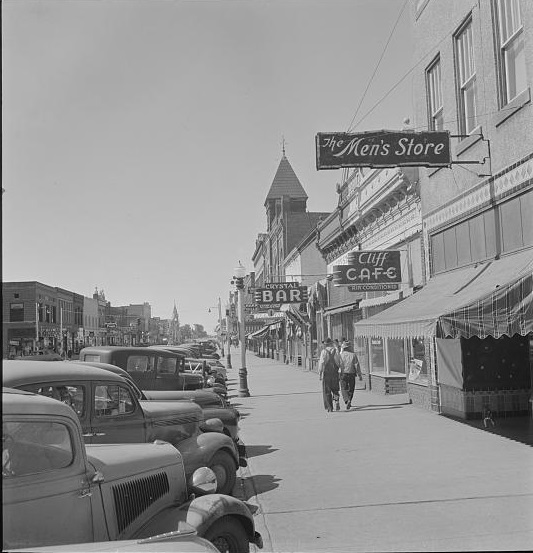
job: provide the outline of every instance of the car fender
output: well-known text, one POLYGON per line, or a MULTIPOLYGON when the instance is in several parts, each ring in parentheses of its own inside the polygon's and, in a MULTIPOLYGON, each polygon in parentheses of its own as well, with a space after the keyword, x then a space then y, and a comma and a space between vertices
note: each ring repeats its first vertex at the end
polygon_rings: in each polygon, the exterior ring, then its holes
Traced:
POLYGON ((239 455, 233 440, 225 434, 215 432, 211 433, 202 433, 194 437, 189 438, 174 445, 182 455, 186 473, 188 478, 198 468, 209 465, 212 459, 217 452, 223 450, 228 452, 233 459, 236 465, 236 470, 239 466, 239 455))
POLYGON ((199 536, 203 537, 212 524, 224 516, 234 516, 242 523, 247 533, 249 541, 261 546, 261 537, 255 530, 253 516, 244 502, 233 497, 221 494, 212 494, 198 497, 177 507, 168 509, 160 513, 145 525, 140 531, 136 533, 135 538, 139 539, 177 530, 180 523, 185 522, 194 528, 199 536))

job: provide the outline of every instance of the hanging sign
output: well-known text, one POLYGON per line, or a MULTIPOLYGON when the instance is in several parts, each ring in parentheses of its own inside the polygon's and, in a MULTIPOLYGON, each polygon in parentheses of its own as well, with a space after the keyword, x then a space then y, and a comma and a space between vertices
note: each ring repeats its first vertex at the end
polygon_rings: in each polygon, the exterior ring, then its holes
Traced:
POLYGON ((254 299, 255 302, 262 307, 266 304, 274 304, 297 303, 307 302, 308 296, 307 286, 299 286, 299 283, 271 283, 269 288, 269 283, 265 283, 265 288, 256 288, 254 299))
POLYGON ((352 291, 374 291, 397 290, 402 281, 401 274, 401 270, 400 251, 381 250, 383 251, 359 251, 350 253, 348 257, 348 265, 338 265, 333 267, 333 280, 334 286, 349 286, 352 291))
POLYGON ((424 132, 379 130, 359 133, 317 133, 316 138, 316 162, 317 170, 326 169, 334 169, 346 167, 387 167, 410 166, 441 167, 451 166, 450 141, 450 133, 446 131, 432 131, 424 132))

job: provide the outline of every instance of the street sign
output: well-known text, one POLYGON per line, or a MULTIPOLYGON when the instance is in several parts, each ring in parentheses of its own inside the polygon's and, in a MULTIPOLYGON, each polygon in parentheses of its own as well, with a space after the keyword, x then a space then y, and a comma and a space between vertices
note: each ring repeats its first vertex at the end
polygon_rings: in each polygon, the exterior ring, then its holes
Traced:
POLYGON ((395 290, 399 289, 399 285, 402 281, 401 274, 401 270, 400 251, 382 250, 384 251, 359 251, 350 253, 348 257, 349 265, 338 265, 333 267, 333 280, 334 286, 349 286, 351 291, 376 291, 395 290))
MULTIPOLYGON (((299 282, 266 282, 264 286, 265 289, 271 289, 275 290, 282 289, 293 289, 301 287, 299 282)), ((256 288, 255 290, 261 290, 260 288, 256 288)))
POLYGON ((326 169, 334 169, 346 167, 389 167, 408 166, 449 167, 451 163, 450 142, 450 131, 429 131, 423 132, 378 130, 358 133, 332 132, 328 133, 317 133, 316 138, 316 160, 317 170, 326 169))

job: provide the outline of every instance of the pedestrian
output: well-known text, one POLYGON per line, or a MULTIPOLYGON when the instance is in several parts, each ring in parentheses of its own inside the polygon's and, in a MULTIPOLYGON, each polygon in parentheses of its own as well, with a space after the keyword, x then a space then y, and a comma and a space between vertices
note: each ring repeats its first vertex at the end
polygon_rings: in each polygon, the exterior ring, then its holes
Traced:
POLYGON ((335 410, 340 410, 339 399, 339 372, 342 362, 338 352, 334 347, 332 339, 328 337, 325 342, 325 347, 321 352, 318 366, 319 370, 319 377, 322 382, 323 400, 325 408, 327 412, 332 412, 335 403, 335 410))
POLYGON ((355 390, 356 374, 361 382, 362 378, 362 375, 358 358, 356 354, 352 349, 349 342, 345 340, 343 342, 342 351, 340 355, 341 360, 340 383, 340 388, 345 405, 347 410, 350 410, 355 390))
POLYGON ((334 346, 338 354, 339 353, 341 352, 341 346, 338 339, 335 339, 334 342, 334 346))

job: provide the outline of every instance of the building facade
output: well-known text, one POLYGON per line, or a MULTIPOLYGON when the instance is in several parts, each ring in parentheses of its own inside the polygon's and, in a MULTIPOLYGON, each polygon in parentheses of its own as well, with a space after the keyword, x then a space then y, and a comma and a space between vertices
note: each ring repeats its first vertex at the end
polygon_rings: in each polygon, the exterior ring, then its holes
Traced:
POLYGON ((356 332, 367 339, 396 340, 417 340, 407 378, 407 390, 412 401, 429 409, 463 418, 479 417, 485 408, 501 414, 527 414, 531 388, 531 365, 533 234, 533 114, 531 103, 531 88, 533 84, 533 2, 519 0, 498 0, 473 3, 463 0, 414 0, 412 4, 415 23, 415 59, 424 61, 413 74, 416 99, 415 126, 417 130, 446 130, 450 132, 452 159, 451 167, 420 168, 420 185, 424 270, 429 280, 422 290, 386 311, 356 325, 356 332))

